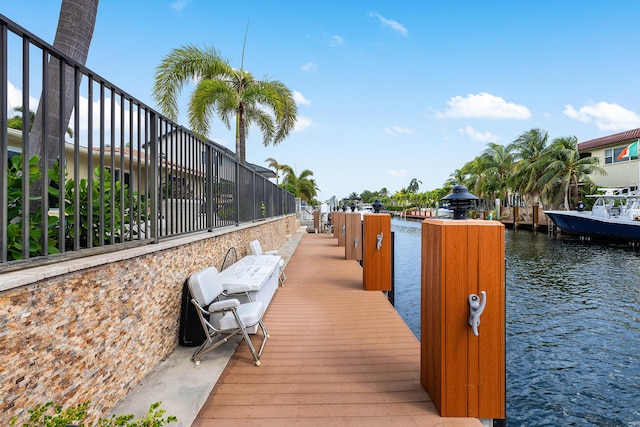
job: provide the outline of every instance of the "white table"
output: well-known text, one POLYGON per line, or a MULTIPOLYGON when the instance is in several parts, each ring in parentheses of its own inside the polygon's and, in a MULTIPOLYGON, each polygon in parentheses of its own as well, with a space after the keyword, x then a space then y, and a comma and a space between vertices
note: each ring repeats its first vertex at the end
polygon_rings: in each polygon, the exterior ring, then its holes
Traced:
MULTIPOLYGON (((261 301, 264 305, 266 310, 275 292, 278 288, 279 280, 279 265, 281 257, 274 255, 249 255, 242 258, 238 261, 219 273, 225 292, 230 286, 237 285, 244 285, 250 287, 249 295, 253 301, 261 301)), ((242 302, 246 302, 246 297, 237 298, 242 302)))

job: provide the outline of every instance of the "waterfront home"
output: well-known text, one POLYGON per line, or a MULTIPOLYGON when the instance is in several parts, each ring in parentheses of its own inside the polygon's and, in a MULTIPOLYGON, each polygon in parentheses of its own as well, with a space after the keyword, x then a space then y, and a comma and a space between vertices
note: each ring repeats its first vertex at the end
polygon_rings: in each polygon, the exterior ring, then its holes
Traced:
POLYGON ((640 163, 638 159, 638 141, 640 137, 640 128, 635 129, 586 141, 579 143, 577 147, 581 157, 597 157, 599 160, 599 165, 605 169, 607 175, 593 175, 591 179, 600 187, 606 187, 610 188, 631 186, 637 188, 640 180, 640 163))

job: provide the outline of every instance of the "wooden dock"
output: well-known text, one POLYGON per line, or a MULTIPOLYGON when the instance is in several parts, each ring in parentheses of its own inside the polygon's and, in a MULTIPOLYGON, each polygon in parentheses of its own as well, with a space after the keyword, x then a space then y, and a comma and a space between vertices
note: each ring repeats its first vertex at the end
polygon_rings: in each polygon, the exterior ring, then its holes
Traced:
POLYGON ((537 232, 548 233, 555 232, 553 225, 553 223, 548 222, 542 222, 534 223, 530 221, 521 221, 515 222, 512 220, 501 220, 502 224, 508 229, 518 230, 517 229, 530 231, 531 232, 537 232))
POLYGON ((214 426, 373 426, 481 426, 480 420, 469 418, 441 418, 429 397, 420 384, 420 344, 381 291, 363 291, 361 266, 357 262, 344 260, 344 250, 330 234, 305 234, 286 267, 287 283, 278 289, 265 316, 265 322, 271 336, 265 348, 260 367, 255 366, 245 343, 240 344, 192 425, 197 427, 214 426))

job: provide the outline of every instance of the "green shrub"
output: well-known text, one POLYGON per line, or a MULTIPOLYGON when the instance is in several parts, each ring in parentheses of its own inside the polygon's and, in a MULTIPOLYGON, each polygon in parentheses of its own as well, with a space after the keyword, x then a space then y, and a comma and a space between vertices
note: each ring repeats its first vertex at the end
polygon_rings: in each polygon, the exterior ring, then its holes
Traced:
MULTIPOLYGON (((8 260, 18 260, 23 258, 23 229, 25 220, 24 215, 23 196, 23 180, 28 178, 28 186, 31 187, 35 181, 41 178, 38 155, 29 158, 28 173, 25 178, 22 168, 22 155, 11 157, 7 173, 8 195, 7 204, 8 210, 7 239, 8 260)), ((39 206, 34 212, 30 212, 28 216, 28 226, 27 230, 28 236, 29 253, 31 257, 44 255, 42 240, 42 210, 39 206)), ((58 224, 58 218, 48 216, 48 223, 49 235, 47 249, 48 254, 60 253, 55 240, 52 236, 57 228, 58 224)), ((31 196, 28 201, 36 201, 42 198, 38 196, 31 196)))
MULTIPOLYGON (((86 425, 81 422, 85 419, 88 406, 90 402, 86 402, 74 407, 64 409, 59 405, 54 405, 51 401, 43 405, 36 405, 36 407, 28 411, 30 417, 25 423, 18 425, 16 416, 11 420, 9 426, 14 427, 65 427, 75 425, 82 427, 86 425)), ((161 401, 150 405, 150 409, 144 417, 136 419, 134 415, 113 415, 107 418, 101 418, 94 424, 87 424, 86 427, 160 427, 178 420, 175 416, 163 417, 166 411, 160 408, 161 401)))
MULTIPOLYGON (((100 180, 101 169, 95 167, 91 190, 87 179, 81 179, 78 186, 78 197, 76 202, 75 191, 75 183, 73 179, 66 180, 64 192, 65 204, 65 235, 71 242, 77 233, 79 233, 80 248, 88 247, 88 237, 92 236, 92 246, 98 246, 102 244, 117 243, 123 241, 126 233, 130 230, 132 225, 137 223, 137 216, 140 212, 140 222, 146 222, 146 204, 143 196, 139 202, 137 192, 131 192, 127 186, 120 181, 111 182, 111 173, 107 170, 103 170, 103 184, 100 180), (75 208, 77 203, 79 210, 79 217, 76 219, 75 208), (101 223, 101 211, 105 220, 101 223), (91 192, 91 207, 89 203, 89 196, 91 192), (128 204, 131 199, 133 203, 130 207, 128 204), (101 206, 101 193, 103 202, 101 206), (112 205, 112 194, 114 199, 112 205)), ((59 188, 59 173, 57 163, 53 170, 49 170, 49 177, 59 188)))
MULTIPOLYGON (((139 197, 120 181, 111 182, 111 176, 108 170, 102 170, 103 184, 100 180, 101 169, 95 168, 93 172, 95 177, 89 190, 88 179, 81 179, 77 187, 78 194, 76 199, 76 187, 73 179, 67 179, 61 192, 59 166, 57 162, 48 171, 47 176, 52 184, 48 186, 47 193, 54 199, 59 201, 62 194, 64 198, 64 230, 65 250, 74 250, 73 243, 77 232, 80 248, 89 248, 89 237, 93 246, 120 242, 133 236, 138 227, 133 226, 139 222, 146 222, 146 202, 144 196, 139 197), (79 208, 79 218, 75 213, 76 204, 79 208), (89 207, 89 193, 92 198, 89 207)), ((25 175, 22 170, 22 155, 11 157, 8 169, 8 192, 7 257, 9 261, 23 259, 23 230, 25 222, 23 200, 23 182, 25 175)), ((30 257, 54 254, 61 252, 60 233, 60 219, 55 216, 47 216, 48 237, 46 254, 44 252, 42 222, 42 207, 38 206, 33 212, 29 212, 27 231, 30 257)), ((29 188, 37 180, 42 178, 38 156, 34 156, 29 159, 28 172, 29 188)), ((39 201, 41 196, 31 196, 28 201, 39 201)), ((59 202, 51 204, 59 206, 59 202)))

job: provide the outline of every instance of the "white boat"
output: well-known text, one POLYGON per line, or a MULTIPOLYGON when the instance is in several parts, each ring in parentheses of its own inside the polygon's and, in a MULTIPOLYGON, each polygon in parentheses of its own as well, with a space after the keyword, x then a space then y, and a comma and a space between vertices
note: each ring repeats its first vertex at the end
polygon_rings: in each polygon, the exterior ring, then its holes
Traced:
POLYGON ((364 203, 360 209, 363 213, 372 213, 374 212, 373 205, 369 203, 364 203))
POLYGON ((591 211, 572 210, 574 211, 557 210, 543 211, 562 231, 567 233, 591 238, 599 240, 629 242, 636 243, 640 242, 640 194, 633 192, 628 188, 619 189, 609 188, 601 188, 604 193, 586 196, 596 199, 591 211))

